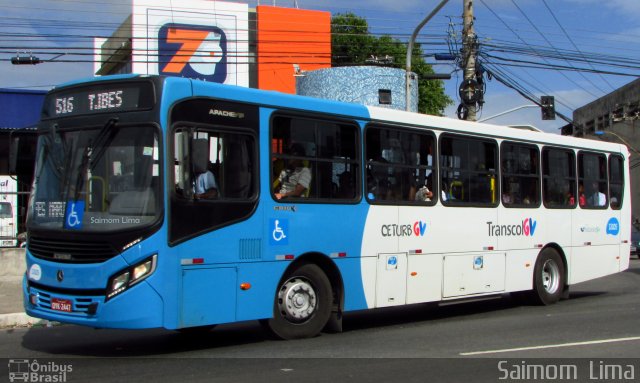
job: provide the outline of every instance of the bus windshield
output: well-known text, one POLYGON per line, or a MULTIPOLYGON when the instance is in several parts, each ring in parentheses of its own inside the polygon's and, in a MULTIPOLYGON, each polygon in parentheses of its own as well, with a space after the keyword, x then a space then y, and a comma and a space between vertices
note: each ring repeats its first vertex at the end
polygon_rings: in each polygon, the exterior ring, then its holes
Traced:
POLYGON ((159 173, 159 141, 157 129, 150 126, 119 126, 116 120, 109 120, 104 126, 93 129, 58 131, 54 128, 38 138, 38 154, 34 182, 34 190, 28 221, 30 229, 58 229, 91 232, 117 231, 141 227, 153 223, 160 214, 161 204, 159 173))

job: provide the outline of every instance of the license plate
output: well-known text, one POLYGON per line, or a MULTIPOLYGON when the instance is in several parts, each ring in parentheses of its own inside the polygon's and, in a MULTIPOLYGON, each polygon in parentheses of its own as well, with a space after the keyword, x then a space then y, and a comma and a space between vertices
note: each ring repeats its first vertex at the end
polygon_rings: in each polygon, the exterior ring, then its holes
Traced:
POLYGON ((71 300, 62 299, 56 298, 52 298, 51 303, 51 309, 53 310, 67 312, 72 312, 72 304, 71 300))

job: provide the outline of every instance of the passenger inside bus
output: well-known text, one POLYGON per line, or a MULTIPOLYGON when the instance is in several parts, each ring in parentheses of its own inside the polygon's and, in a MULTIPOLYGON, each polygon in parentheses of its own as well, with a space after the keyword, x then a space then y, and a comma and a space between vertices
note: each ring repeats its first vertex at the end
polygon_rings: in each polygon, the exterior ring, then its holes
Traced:
POLYGON ((208 152, 209 142, 205 139, 199 139, 192 142, 192 162, 194 174, 197 175, 193 186, 195 199, 212 199, 218 197, 218 187, 213 173, 208 169, 209 157, 208 152))
MULTIPOLYGON (((309 167, 305 166, 302 160, 298 158, 293 158, 288 160, 285 169, 282 170, 274 185, 275 194, 275 198, 279 200, 288 197, 306 197, 309 189, 312 177, 309 167)), ((288 151, 291 156, 305 157, 305 151, 301 144, 293 143, 288 151)))
POLYGON ((606 205, 606 197, 604 193, 600 192, 599 187, 597 182, 593 182, 592 187, 593 193, 591 197, 590 203, 592 206, 601 207, 606 205))
POLYGON ((584 186, 581 182, 579 185, 578 193, 579 197, 579 203, 580 207, 585 207, 586 205, 586 197, 584 193, 584 186))

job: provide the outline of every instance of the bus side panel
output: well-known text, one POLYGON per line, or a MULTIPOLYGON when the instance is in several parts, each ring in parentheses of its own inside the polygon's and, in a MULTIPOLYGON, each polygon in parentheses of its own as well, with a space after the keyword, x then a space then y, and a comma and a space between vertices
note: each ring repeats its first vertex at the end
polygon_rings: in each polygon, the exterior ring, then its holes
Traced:
POLYGON ((367 308, 374 308, 376 302, 377 280, 377 266, 379 254, 396 253, 398 250, 398 242, 401 233, 407 234, 407 229, 399 227, 398 222, 398 206, 385 206, 375 205, 369 207, 368 213, 365 221, 360 253, 361 257, 361 279, 367 308))
POLYGON ((622 204, 620 212, 620 227, 619 240, 621 244, 619 252, 620 258, 620 271, 628 269, 630 260, 631 231, 632 217, 632 201, 630 172, 628 164, 629 160, 629 156, 628 152, 625 156, 624 177, 624 191, 622 200, 622 204))
POLYGON ((182 286, 183 296, 181 300, 181 310, 180 327, 195 326, 212 323, 226 323, 235 321, 236 317, 234 307, 236 307, 237 281, 237 269, 232 267, 223 267, 219 268, 201 268, 195 269, 183 268, 182 273, 182 286))
POLYGON ((573 248, 569 278, 569 284, 581 282, 615 273, 620 270, 620 236, 619 211, 586 210, 578 208, 573 215, 574 224, 573 241, 573 248))
POLYGON ((563 214, 566 218, 567 210, 544 210, 544 207, 534 208, 506 208, 502 205, 498 209, 499 218, 496 226, 489 232, 493 235, 498 235, 498 249, 507 253, 506 278, 505 291, 515 291, 528 290, 533 287, 533 273, 536 260, 542 246, 550 242, 558 243, 566 249, 570 244, 570 235, 571 221, 565 218, 561 219, 557 217, 549 219, 547 214, 563 214))

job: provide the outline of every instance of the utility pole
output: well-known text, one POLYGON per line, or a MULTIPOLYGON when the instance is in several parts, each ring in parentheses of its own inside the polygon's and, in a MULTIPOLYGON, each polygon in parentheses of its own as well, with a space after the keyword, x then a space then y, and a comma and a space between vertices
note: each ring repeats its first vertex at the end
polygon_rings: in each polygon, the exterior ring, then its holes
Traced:
POLYGON ((477 49, 476 38, 474 27, 473 0, 463 0, 463 34, 462 38, 463 42, 462 53, 463 61, 464 81, 460 88, 460 96, 462 100, 461 108, 466 108, 465 120, 476 121, 478 95, 482 91, 479 87, 476 76, 476 61, 477 49))

